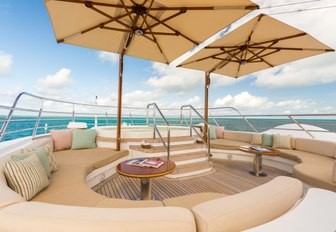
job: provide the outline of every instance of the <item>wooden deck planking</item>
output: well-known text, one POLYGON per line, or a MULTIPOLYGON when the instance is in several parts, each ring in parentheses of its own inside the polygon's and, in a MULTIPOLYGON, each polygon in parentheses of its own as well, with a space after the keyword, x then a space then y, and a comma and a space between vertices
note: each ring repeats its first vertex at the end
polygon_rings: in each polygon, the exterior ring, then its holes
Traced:
MULTIPOLYGON (((215 171, 209 174, 185 179, 171 179, 164 177, 154 178, 152 183, 153 187, 153 194, 157 199, 162 200, 166 198, 181 196, 194 193, 207 192, 217 192, 229 195, 245 191, 267 182, 277 176, 284 175, 289 175, 289 173, 270 167, 264 166, 263 169, 268 175, 267 177, 256 177, 247 173, 253 169, 252 163, 248 162, 222 160, 216 159, 212 159, 215 171)), ((92 189, 98 193, 113 198, 137 200, 140 196, 140 179, 136 178, 130 178, 122 176, 118 174, 115 174, 92 189)))

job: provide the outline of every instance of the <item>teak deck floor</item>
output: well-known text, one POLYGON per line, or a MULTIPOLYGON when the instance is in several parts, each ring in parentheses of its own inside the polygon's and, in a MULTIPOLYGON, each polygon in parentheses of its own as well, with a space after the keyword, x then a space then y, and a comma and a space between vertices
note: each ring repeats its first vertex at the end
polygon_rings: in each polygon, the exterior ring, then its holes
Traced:
MULTIPOLYGON (((158 200, 195 193, 206 192, 217 192, 229 195, 245 191, 267 182, 277 176, 286 175, 291 175, 284 171, 270 167, 263 166, 263 171, 267 173, 268 177, 256 177, 247 173, 253 169, 252 163, 248 162, 222 160, 218 159, 212 159, 214 167, 214 172, 206 175, 183 179, 176 180, 163 177, 155 178, 152 181, 153 194, 158 200)), ((117 173, 93 188, 93 190, 100 194, 113 198, 137 200, 139 198, 140 188, 140 180, 136 178, 131 178, 122 176, 117 173)))

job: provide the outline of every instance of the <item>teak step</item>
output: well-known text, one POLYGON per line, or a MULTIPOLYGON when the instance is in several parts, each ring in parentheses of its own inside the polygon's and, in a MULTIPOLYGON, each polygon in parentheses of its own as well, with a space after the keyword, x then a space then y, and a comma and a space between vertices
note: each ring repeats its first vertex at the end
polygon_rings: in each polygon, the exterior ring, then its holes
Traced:
POLYGON ((170 157, 171 160, 175 162, 177 162, 189 160, 195 159, 204 158, 207 156, 206 152, 200 151, 202 152, 190 152, 182 154, 172 155, 170 157))
MULTIPOLYGON (((167 149, 163 146, 152 146, 151 148, 147 148, 147 149, 141 147, 141 145, 130 145, 129 148, 130 149, 147 153, 155 153, 166 152, 167 149)), ((202 144, 198 144, 195 143, 191 144, 187 144, 171 145, 170 149, 172 149, 169 151, 180 151, 192 149, 204 148, 206 147, 202 144)))
POLYGON ((178 166, 175 169, 171 174, 181 174, 190 172, 197 171, 202 169, 211 168, 212 166, 211 162, 207 161, 201 161, 201 162, 186 164, 178 166))

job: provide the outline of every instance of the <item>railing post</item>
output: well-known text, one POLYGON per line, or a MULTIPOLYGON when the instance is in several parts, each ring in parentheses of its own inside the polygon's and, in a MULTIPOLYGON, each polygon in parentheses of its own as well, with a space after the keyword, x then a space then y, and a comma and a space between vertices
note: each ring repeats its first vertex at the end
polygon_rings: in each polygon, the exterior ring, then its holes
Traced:
POLYGON ((27 94, 26 92, 21 92, 16 98, 13 104, 11 109, 8 114, 7 118, 4 122, 1 129, 0 134, 0 142, 3 137, 6 130, 11 119, 13 115, 17 104, 22 95, 27 94))
POLYGON ((170 160, 170 128, 168 125, 167 138, 167 160, 170 160))
POLYGON ((153 126, 154 124, 153 131, 153 139, 155 139, 155 133, 156 135, 155 131, 155 128, 154 128, 156 125, 156 113, 154 112, 156 112, 154 108, 153 113, 153 126))
POLYGON ((40 108, 39 112, 35 125, 33 132, 33 136, 32 134, 33 140, 35 138, 37 131, 41 116, 42 110, 42 108, 40 108))
POLYGON ((206 143, 207 141, 207 150, 208 160, 210 160, 210 155, 211 157, 210 151, 211 153, 210 146, 210 129, 206 132, 208 133, 207 136, 208 134, 207 138, 206 143))
POLYGON ((312 134, 305 129, 301 124, 290 115, 288 115, 289 120, 290 119, 298 126, 312 138, 315 138, 312 134))
POLYGON ((132 117, 132 113, 128 114, 130 115, 131 124, 134 125, 133 118, 132 117))
POLYGON ((72 118, 72 122, 76 121, 75 120, 75 105, 73 104, 72 118))
POLYGON ((190 137, 192 137, 192 110, 190 107, 189 112, 189 116, 190 130, 190 137))

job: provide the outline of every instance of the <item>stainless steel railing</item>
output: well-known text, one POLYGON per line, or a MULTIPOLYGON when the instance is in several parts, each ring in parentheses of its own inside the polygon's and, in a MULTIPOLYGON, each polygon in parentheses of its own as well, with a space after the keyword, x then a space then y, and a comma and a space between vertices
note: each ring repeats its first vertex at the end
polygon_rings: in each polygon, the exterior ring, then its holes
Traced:
MULTIPOLYGON (((189 120, 190 132, 190 136, 192 136, 192 131, 194 131, 197 135, 203 142, 206 146, 207 150, 207 157, 209 161, 211 156, 210 149, 210 131, 208 128, 207 133, 207 138, 205 142, 204 136, 201 135, 197 130, 193 124, 193 120, 192 113, 195 113, 201 120, 203 124, 204 122, 204 127, 209 127, 209 125, 200 113, 191 105, 182 105, 180 109, 180 121, 181 125, 183 120, 184 120, 183 110, 186 108, 189 108, 189 120)), ((188 122, 187 120, 186 122, 188 122)))
POLYGON ((160 139, 162 143, 165 147, 167 151, 167 160, 171 159, 170 158, 170 125, 168 121, 159 108, 156 103, 150 103, 152 104, 148 104, 146 108, 147 108, 147 112, 146 119, 147 125, 149 125, 149 113, 150 107, 153 107, 153 136, 154 140, 156 136, 156 132, 158 134, 160 139), (159 130, 157 126, 156 117, 156 111, 158 112, 164 121, 167 127, 167 143, 166 143, 159 130))

